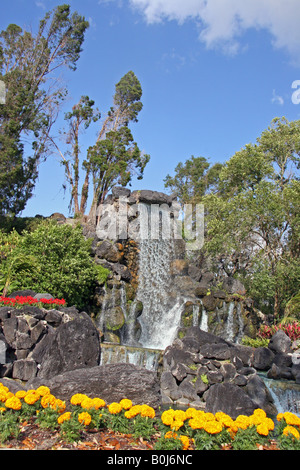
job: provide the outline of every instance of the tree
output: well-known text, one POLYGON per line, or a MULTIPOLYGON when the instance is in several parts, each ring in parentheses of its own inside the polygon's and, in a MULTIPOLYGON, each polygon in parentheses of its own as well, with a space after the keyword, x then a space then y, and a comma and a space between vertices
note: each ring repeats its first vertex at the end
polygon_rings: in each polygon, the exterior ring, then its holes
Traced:
POLYGON ((107 194, 111 188, 117 184, 124 186, 130 183, 134 174, 138 179, 142 179, 144 170, 151 156, 142 153, 133 138, 129 125, 132 122, 138 122, 137 117, 143 106, 141 102, 142 92, 141 84, 133 72, 129 70, 115 86, 115 92, 113 98, 113 103, 101 128, 95 145, 88 149, 87 158, 84 163, 86 170, 92 172, 93 182, 93 197, 89 215, 90 219, 94 217, 97 206, 102 204, 107 194))
POLYGON ((53 142, 61 156, 63 167, 64 165, 67 181, 71 188, 71 194, 70 209, 73 205, 74 211, 74 215, 83 214, 87 204, 89 180, 89 172, 86 170, 86 176, 82 187, 80 203, 79 202, 79 187, 80 173, 79 169, 80 163, 80 153, 79 136, 83 127, 86 131, 92 122, 95 122, 100 119, 100 114, 97 109, 93 109, 95 102, 87 96, 82 96, 77 104, 73 106, 72 111, 65 114, 65 119, 68 123, 68 130, 64 132, 66 143, 71 146, 71 152, 67 151, 64 155, 59 148, 53 139, 53 142))
POLYGON ((192 203, 196 203, 200 202, 206 193, 217 190, 219 178, 219 174, 223 165, 218 163, 212 166, 205 157, 195 157, 193 156, 184 163, 180 163, 176 166, 174 178, 168 174, 164 180, 165 187, 170 189, 174 193, 176 194, 181 204, 192 203))
POLYGON ((79 136, 82 129, 87 129, 91 123, 100 120, 100 113, 93 109, 94 103, 88 96, 81 97, 79 103, 73 107, 72 111, 64 116, 68 122, 68 129, 63 133, 66 137, 66 143, 71 146, 71 151, 62 151, 53 139, 54 145, 59 153, 66 172, 67 181, 71 188, 71 199, 75 215, 84 216, 90 189, 90 177, 93 185, 92 201, 89 213, 90 220, 96 217, 96 208, 102 204, 109 191, 117 184, 124 186, 130 183, 133 177, 142 178, 145 167, 149 160, 149 155, 143 154, 134 140, 129 126, 130 122, 138 122, 137 116, 142 107, 140 100, 142 95, 142 89, 139 81, 131 70, 122 77, 120 81, 115 85, 115 93, 113 99, 114 106, 110 108, 103 122, 94 145, 90 146, 87 151, 86 158, 82 161, 83 181, 80 204, 78 194, 80 175, 80 151, 79 136))
POLYGON ((98 141, 94 146, 89 148, 88 153, 88 165, 93 177, 93 201, 91 209, 91 214, 97 206, 102 204, 107 194, 112 187, 117 184, 125 187, 131 180, 133 175, 136 175, 138 179, 142 178, 144 169, 149 159, 149 155, 143 155, 133 138, 131 131, 126 125, 119 129, 110 131, 106 134, 106 138, 98 141))
POLYGON ((57 72, 60 68, 67 67, 74 71, 80 55, 85 32, 88 26, 88 22, 76 12, 71 14, 69 5, 60 5, 46 15, 40 22, 37 34, 33 34, 14 24, 9 25, 6 30, 0 33, 0 78, 6 85, 6 97, 5 104, 0 104, 0 211, 2 215, 9 213, 17 214, 23 210, 32 193, 38 173, 38 167, 39 163, 49 150, 51 129, 57 117, 60 105, 66 94, 66 89, 61 84, 57 72))
POLYGON ((298 121, 290 123, 284 118, 280 120, 277 118, 270 129, 263 132, 256 145, 248 145, 232 157, 224 166, 220 174, 221 193, 217 195, 212 194, 204 197, 204 201, 207 211, 206 219, 207 235, 205 246, 206 251, 215 257, 221 267, 227 274, 240 276, 248 287, 248 293, 264 308, 267 304, 278 317, 282 312, 288 300, 298 292, 300 275, 299 264, 299 220, 300 184, 295 171, 292 175, 290 163, 297 167, 299 156, 297 152, 300 136, 300 127, 298 121))

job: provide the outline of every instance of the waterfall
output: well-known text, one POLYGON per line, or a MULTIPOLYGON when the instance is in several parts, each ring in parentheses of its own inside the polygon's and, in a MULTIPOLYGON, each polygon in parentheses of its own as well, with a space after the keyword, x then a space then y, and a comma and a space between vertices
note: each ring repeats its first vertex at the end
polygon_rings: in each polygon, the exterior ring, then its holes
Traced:
POLYGON ((162 351, 160 350, 141 348, 123 345, 108 343, 103 343, 101 353, 101 361, 100 365, 119 363, 128 363, 143 367, 149 370, 153 371, 157 371, 161 361, 162 351))
POLYGON ((233 326, 233 316, 234 306, 235 306, 234 302, 230 302, 229 305, 228 309, 228 313, 226 329, 226 339, 229 341, 233 341, 234 337, 233 326))
MULTIPOLYGON (((149 228, 150 212, 152 217, 152 209, 150 205, 142 204, 143 210, 142 217, 140 217, 140 232, 141 236, 140 241, 139 273, 138 277, 139 281, 137 293, 137 299, 143 303, 143 312, 139 319, 141 327, 141 336, 139 341, 143 347, 150 348, 164 349, 172 342, 176 335, 180 319, 181 310, 184 300, 179 297, 177 292, 173 290, 171 272, 170 274, 171 262, 175 259, 174 243, 174 239, 171 235, 165 237, 163 232, 159 234, 159 238, 153 238, 149 228)), ((161 216, 161 221, 171 216, 166 209, 160 208, 161 216)), ((151 221, 151 230, 153 227, 153 221, 151 221)))
POLYGON ((300 385, 289 381, 269 379, 262 374, 259 374, 263 380, 273 399, 278 413, 291 412, 299 416, 300 418, 300 385))
POLYGON ((199 324, 199 317, 200 309, 199 305, 194 304, 193 307, 193 326, 198 326, 199 324))
POLYGON ((199 327, 202 330, 206 332, 208 332, 208 315, 206 310, 203 305, 202 301, 201 300, 202 310, 201 321, 199 327))

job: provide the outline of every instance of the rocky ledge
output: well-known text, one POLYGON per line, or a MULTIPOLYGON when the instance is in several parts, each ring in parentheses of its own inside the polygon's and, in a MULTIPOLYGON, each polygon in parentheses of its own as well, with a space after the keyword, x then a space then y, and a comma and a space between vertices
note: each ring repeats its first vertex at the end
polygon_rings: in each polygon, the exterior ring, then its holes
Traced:
POLYGON ((271 340, 268 348, 254 348, 238 345, 224 340, 217 336, 203 331, 198 328, 191 327, 183 339, 177 339, 164 351, 163 366, 163 372, 161 378, 161 386, 162 402, 166 404, 183 406, 187 405, 205 409, 213 413, 223 411, 234 418, 241 414, 251 415, 255 408, 263 408, 269 415, 273 415, 277 412, 272 398, 263 380, 258 373, 264 371, 269 378, 288 378, 300 384, 300 365, 293 362, 293 355, 289 338, 281 331, 277 332, 271 340))

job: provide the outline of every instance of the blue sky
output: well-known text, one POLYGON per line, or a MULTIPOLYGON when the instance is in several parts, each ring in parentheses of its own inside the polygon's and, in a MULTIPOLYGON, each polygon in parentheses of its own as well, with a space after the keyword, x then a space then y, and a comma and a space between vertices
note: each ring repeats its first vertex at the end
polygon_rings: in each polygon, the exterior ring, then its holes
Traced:
MULTIPOLYGON (((79 100, 81 95, 89 95, 104 116, 111 105, 115 84, 131 69, 141 81, 143 109, 139 116, 139 122, 131 126, 134 137, 140 148, 151 156, 142 181, 133 180, 131 189, 148 189, 164 191, 164 179, 167 174, 173 174, 176 165, 194 155, 209 158, 211 163, 224 162, 248 143, 255 141, 276 116, 284 116, 290 120, 300 119, 300 104, 292 103, 293 82, 300 79, 300 0, 184 0, 72 0, 67 2, 90 22, 80 59, 76 71, 63 73, 69 92, 69 99, 62 110, 55 130, 63 127, 63 113, 79 100)), ((54 212, 61 212, 68 216, 69 192, 64 193, 62 186, 65 181, 63 169, 57 155, 51 155, 41 166, 35 190, 22 215, 29 216, 40 214, 47 216, 54 212)), ((36 30, 39 21, 47 11, 64 2, 55 0, 1 0, 0 30, 5 29, 11 23, 36 30)), ((100 123, 82 137, 82 157, 86 148, 94 143, 100 123)))

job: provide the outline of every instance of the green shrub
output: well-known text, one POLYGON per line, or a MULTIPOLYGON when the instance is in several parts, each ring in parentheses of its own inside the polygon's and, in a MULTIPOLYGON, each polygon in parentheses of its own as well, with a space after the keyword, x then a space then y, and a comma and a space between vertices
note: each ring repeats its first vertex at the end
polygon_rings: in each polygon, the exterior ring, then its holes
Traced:
POLYGON ((21 236, 14 232, 8 235, 2 234, 1 245, 2 259, 1 268, 3 280, 2 285, 6 285, 8 292, 12 290, 32 289, 37 292, 49 292, 53 297, 64 298, 69 305, 75 305, 79 308, 85 307, 89 302, 98 275, 98 271, 90 255, 91 241, 85 239, 80 226, 73 227, 69 225, 58 225, 55 221, 45 220, 40 223, 36 229, 30 232, 25 230, 21 236))

